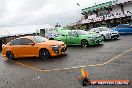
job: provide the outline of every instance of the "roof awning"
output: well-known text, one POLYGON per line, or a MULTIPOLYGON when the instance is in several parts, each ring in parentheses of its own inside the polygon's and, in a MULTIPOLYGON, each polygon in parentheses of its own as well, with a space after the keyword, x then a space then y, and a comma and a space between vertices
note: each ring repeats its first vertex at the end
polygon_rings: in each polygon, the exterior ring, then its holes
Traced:
POLYGON ((112 6, 112 1, 111 1, 109 2, 108 2, 97 5, 83 9, 82 10, 83 14, 84 13, 95 11, 98 9, 101 9, 106 8, 112 6))

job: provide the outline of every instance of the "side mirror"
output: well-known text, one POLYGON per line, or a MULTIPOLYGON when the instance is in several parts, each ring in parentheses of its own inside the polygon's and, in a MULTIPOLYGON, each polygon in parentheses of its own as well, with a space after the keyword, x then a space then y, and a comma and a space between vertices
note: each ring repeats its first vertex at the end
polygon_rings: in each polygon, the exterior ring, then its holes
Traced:
POLYGON ((36 43, 29 43, 29 45, 34 45, 36 43))

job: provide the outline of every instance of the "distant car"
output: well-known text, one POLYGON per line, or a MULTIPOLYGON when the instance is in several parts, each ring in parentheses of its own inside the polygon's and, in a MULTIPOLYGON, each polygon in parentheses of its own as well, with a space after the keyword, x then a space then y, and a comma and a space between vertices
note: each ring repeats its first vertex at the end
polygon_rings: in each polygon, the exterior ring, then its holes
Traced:
POLYGON ((120 35, 121 34, 132 34, 132 25, 126 24, 121 24, 116 27, 111 29, 117 31, 118 31, 120 35))
POLYGON ((46 38, 39 36, 24 36, 26 37, 21 37, 11 41, 5 45, 3 45, 2 50, 3 57, 8 57, 6 58, 11 59, 23 57, 41 57, 39 58, 45 59, 49 58, 51 56, 55 56, 59 55, 64 54, 64 53, 67 49, 67 47, 65 43, 60 41, 50 40, 46 39, 46 38))
POLYGON ((104 40, 111 39, 118 39, 119 35, 120 34, 116 31, 109 29, 111 28, 103 27, 96 27, 98 28, 94 28, 88 31, 91 33, 97 33, 101 34, 104 38, 104 40))
POLYGON ((80 45, 84 47, 84 46, 93 45, 101 44, 103 40, 102 36, 99 34, 91 34, 85 31, 81 30, 67 30, 63 31, 63 32, 62 36, 55 37, 54 39, 57 40, 65 42, 67 45, 80 45))
POLYGON ((47 33, 46 36, 49 40, 55 39, 53 38, 61 35, 61 34, 57 32, 49 32, 51 33, 47 33))

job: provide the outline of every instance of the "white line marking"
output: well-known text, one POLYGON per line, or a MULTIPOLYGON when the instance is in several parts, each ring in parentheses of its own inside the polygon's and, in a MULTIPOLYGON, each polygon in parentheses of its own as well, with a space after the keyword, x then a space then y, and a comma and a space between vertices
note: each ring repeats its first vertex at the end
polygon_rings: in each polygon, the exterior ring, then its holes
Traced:
POLYGON ((102 64, 89 65, 79 66, 67 68, 57 69, 43 69, 29 65, 25 64, 20 62, 12 61, 13 62, 20 65, 31 68, 32 69, 37 70, 43 72, 57 71, 63 70, 67 70, 81 68, 86 67, 90 67, 103 66, 109 63, 118 58, 124 54, 132 50, 132 48, 131 48, 127 50, 122 53, 107 61, 102 64))

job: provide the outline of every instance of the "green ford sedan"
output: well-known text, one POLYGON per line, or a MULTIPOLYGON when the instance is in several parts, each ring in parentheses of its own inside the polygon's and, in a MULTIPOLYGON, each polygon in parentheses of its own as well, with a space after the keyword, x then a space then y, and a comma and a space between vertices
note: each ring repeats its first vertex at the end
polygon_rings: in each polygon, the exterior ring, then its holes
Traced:
POLYGON ((91 34, 83 30, 63 30, 65 31, 61 31, 62 36, 61 34, 61 36, 56 36, 54 39, 56 40, 65 42, 67 45, 80 45, 84 47, 91 45, 95 45, 102 44, 103 40, 103 38, 100 34, 96 34, 95 32, 95 34, 91 34))

